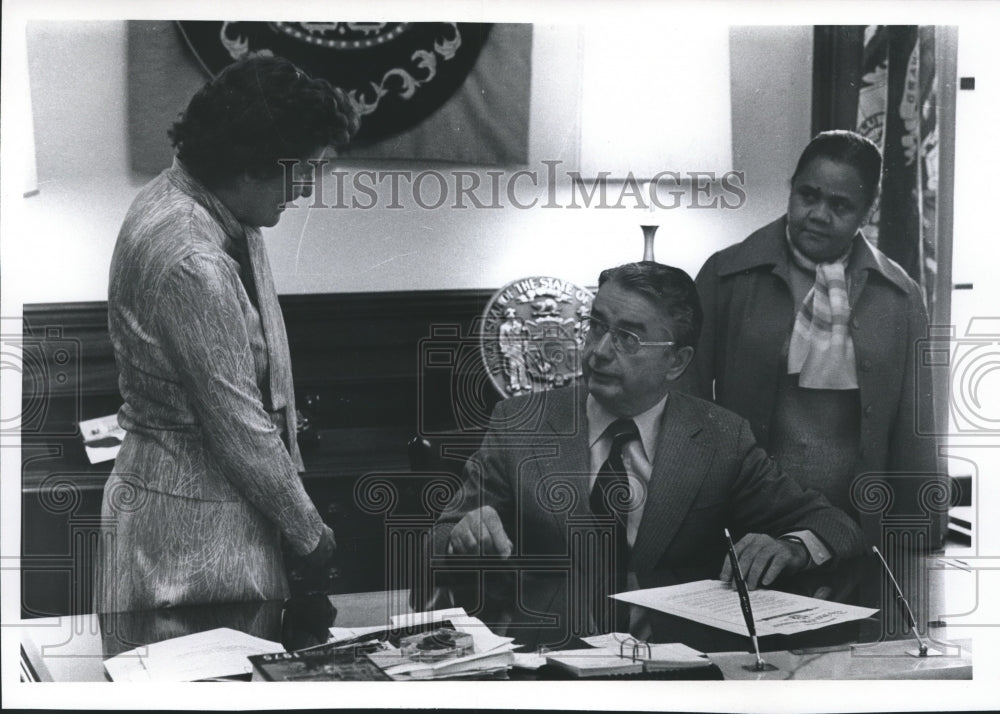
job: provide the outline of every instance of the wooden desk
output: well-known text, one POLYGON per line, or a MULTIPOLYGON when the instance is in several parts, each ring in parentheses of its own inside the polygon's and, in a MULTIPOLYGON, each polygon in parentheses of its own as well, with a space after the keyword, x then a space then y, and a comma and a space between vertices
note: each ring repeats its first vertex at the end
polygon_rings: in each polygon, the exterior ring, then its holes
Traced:
MULTIPOLYGON (((21 501, 22 515, 22 618, 85 614, 92 610, 93 552, 86 549, 94 545, 99 530, 103 489, 114 462, 88 465, 80 438, 68 436, 55 445, 48 437, 25 436, 22 441, 23 476, 21 501)), ((385 533, 393 514, 382 513, 358 503, 356 488, 366 474, 388 474, 385 480, 396 489, 395 509, 413 511, 412 502, 420 506, 419 491, 414 498, 404 489, 408 468, 407 442, 412 436, 413 428, 319 430, 320 443, 303 451, 308 471, 303 475, 304 487, 325 520, 335 531, 338 547, 336 559, 338 589, 343 592, 400 587, 386 580, 385 533)))
MULTIPOLYGON (((388 623, 391 616, 410 612, 407 590, 330 595, 327 599, 334 610, 319 611, 314 598, 299 610, 286 609, 280 601, 180 608, 112 615, 84 615, 24 620, 20 628, 22 678, 33 681, 79 682, 109 681, 103 667, 104 659, 145 644, 220 627, 228 627, 292 647, 313 644, 332 625, 347 627, 388 623)), ((758 674, 741 668, 754 660, 746 651, 709 654, 726 679, 747 680, 896 679, 972 679, 972 643, 970 639, 954 640, 943 627, 930 630, 933 643, 949 643, 946 657, 919 659, 905 655, 905 650, 914 647, 910 639, 864 644, 767 652, 764 659, 778 667, 777 671, 758 674)), ((828 635, 819 630, 815 641, 823 641, 828 635)))

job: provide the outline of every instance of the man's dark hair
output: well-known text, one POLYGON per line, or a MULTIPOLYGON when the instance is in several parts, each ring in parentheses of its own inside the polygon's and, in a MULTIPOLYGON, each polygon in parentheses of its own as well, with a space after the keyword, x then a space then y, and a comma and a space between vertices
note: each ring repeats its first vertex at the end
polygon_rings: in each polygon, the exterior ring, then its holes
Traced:
POLYGON ((671 319, 673 327, 673 338, 678 347, 690 346, 695 347, 700 336, 703 314, 695 283, 686 272, 678 268, 651 261, 641 261, 603 270, 599 277, 599 288, 609 281, 625 289, 639 293, 652 300, 671 319))
POLYGON ((280 171, 279 159, 304 159, 322 147, 346 145, 359 128, 359 116, 343 91, 324 80, 311 78, 286 59, 266 56, 256 56, 232 63, 195 94, 180 119, 168 132, 179 159, 193 175, 211 188, 245 173, 255 176, 270 176, 280 171))
POLYGON ((882 165, 882 154, 878 147, 870 140, 854 132, 845 130, 833 130, 820 133, 813 138, 801 154, 792 178, 793 182, 808 165, 815 158, 825 158, 835 162, 850 165, 858 171, 863 182, 862 190, 866 198, 867 203, 866 207, 871 207, 879 193, 882 165))

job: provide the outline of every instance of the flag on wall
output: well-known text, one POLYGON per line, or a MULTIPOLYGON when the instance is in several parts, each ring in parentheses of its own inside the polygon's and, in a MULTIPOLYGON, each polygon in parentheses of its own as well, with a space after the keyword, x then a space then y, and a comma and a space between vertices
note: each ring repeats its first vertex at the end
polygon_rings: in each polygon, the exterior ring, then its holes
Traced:
POLYGON ((883 150, 884 162, 882 195, 878 212, 872 222, 870 237, 880 249, 899 263, 924 289, 928 305, 932 304, 936 272, 936 218, 937 160, 936 82, 933 27, 901 26, 869 26, 864 29, 862 77, 858 101, 857 131, 874 141, 883 150))
POLYGON ((830 129, 852 129, 874 141, 882 149, 884 160, 881 201, 866 235, 881 251, 899 263, 923 289, 928 309, 932 311, 937 271, 936 213, 938 165, 937 80, 935 68, 935 28, 930 26, 840 26, 816 28, 816 51, 814 71, 814 132, 830 129))
POLYGON ((289 59, 314 76, 324 77, 347 92, 363 117, 357 141, 344 154, 353 158, 434 160, 487 165, 523 164, 527 162, 530 95, 531 24, 432 23, 381 23, 201 22, 130 21, 128 37, 128 103, 132 169, 153 174, 170 164, 173 153, 165 134, 196 90, 223 67, 248 53, 266 51, 289 59))

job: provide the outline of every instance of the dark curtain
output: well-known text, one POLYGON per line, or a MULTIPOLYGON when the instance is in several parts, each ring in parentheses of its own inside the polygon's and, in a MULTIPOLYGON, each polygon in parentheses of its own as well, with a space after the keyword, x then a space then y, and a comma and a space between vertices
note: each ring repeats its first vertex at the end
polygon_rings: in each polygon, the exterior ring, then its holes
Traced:
POLYGON ((937 246, 936 229, 937 161, 937 91, 935 67, 935 28, 912 26, 816 26, 813 78, 813 130, 852 129, 873 140, 883 150, 884 163, 880 206, 865 235, 883 252, 901 265, 923 288, 929 312, 933 309, 937 246))

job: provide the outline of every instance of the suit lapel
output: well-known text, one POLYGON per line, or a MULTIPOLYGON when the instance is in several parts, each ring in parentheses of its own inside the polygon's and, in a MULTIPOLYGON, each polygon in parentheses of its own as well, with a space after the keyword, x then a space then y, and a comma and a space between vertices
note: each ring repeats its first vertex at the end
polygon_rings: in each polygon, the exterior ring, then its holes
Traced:
POLYGON ((248 227, 245 231, 258 301, 258 307, 267 348, 269 364, 270 409, 285 412, 286 433, 285 437, 292 459, 299 471, 304 470, 296 439, 297 428, 294 393, 291 375, 291 364, 287 336, 265 245, 260 230, 248 227))
POLYGON ((590 469, 589 437, 585 406, 587 394, 586 385, 578 382, 574 387, 546 392, 547 400, 545 422, 553 438, 540 447, 543 451, 535 461, 537 479, 547 481, 542 488, 553 496, 546 501, 555 504, 565 503, 558 491, 548 491, 544 486, 561 489, 570 486, 574 497, 571 508, 552 507, 546 509, 554 520, 557 532, 567 533, 567 517, 589 511, 589 495, 588 484, 590 469), (557 454, 552 452, 553 445, 557 448, 557 454))
POLYGON ((704 480, 704 475, 711 464, 713 452, 703 438, 703 422, 689 398, 674 391, 668 400, 662 422, 646 503, 632 552, 632 570, 639 571, 654 567, 676 534, 704 480))

